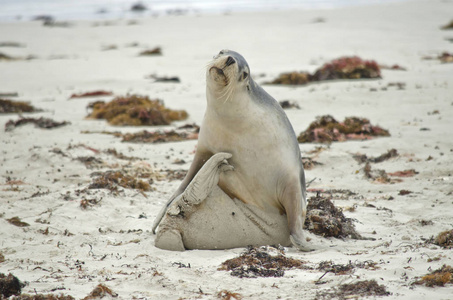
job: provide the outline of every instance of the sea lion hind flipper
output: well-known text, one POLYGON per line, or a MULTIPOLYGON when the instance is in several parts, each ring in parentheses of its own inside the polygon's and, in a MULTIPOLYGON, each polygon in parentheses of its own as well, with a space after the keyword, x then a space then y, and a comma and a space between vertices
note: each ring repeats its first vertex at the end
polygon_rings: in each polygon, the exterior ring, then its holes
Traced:
POLYGON ((195 176, 205 163, 212 155, 212 154, 199 148, 196 153, 193 161, 185 177, 179 187, 162 208, 159 212, 154 221, 152 228, 152 231, 155 235, 156 230, 165 214, 168 208, 178 196, 182 194, 195 176))
POLYGON ((204 200, 210 193, 213 187, 218 184, 220 173, 226 171, 233 170, 233 166, 228 164, 227 159, 232 158, 231 154, 222 152, 214 155, 205 162, 200 163, 200 157, 202 156, 195 157, 190 169, 184 180, 178 189, 160 211, 155 220, 153 225, 152 232, 156 234, 156 230, 167 211, 174 201, 183 201, 183 206, 197 204, 204 200), (182 193, 182 197, 177 197, 181 195, 182 193))

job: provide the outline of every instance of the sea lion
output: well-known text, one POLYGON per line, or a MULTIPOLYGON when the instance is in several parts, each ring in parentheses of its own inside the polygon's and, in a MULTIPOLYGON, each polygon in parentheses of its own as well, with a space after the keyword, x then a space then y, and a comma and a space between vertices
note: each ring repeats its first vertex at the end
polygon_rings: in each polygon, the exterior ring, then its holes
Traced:
POLYGON ((222 249, 255 245, 278 244, 287 245, 291 244, 304 251, 311 250, 305 239, 302 227, 306 216, 306 199, 305 178, 299 146, 293 129, 286 115, 278 103, 251 78, 250 69, 246 61, 239 53, 228 50, 222 50, 207 67, 206 82, 207 109, 200 130, 195 157, 186 176, 179 187, 158 215, 153 226, 153 232, 159 227, 155 243, 157 247, 172 250, 197 249, 222 249))

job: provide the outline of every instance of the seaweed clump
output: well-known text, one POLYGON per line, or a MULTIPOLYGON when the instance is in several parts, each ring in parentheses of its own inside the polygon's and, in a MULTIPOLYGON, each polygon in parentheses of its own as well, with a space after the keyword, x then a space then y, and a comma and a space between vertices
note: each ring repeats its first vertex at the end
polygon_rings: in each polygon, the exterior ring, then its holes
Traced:
POLYGON ((21 113, 38 112, 42 110, 37 109, 28 103, 27 102, 19 101, 14 101, 6 99, 0 99, 0 114, 13 113, 21 113))
POLYGON ((375 296, 387 296, 392 294, 387 291, 385 285, 380 285, 374 280, 365 280, 349 284, 343 284, 337 287, 332 288, 330 291, 324 292, 318 292, 315 299, 338 299, 342 300, 351 299, 360 299, 364 297, 375 296))
POLYGON ((149 183, 142 180, 137 180, 134 176, 127 175, 120 171, 107 171, 103 173, 97 173, 97 177, 93 181, 88 187, 90 189, 108 189, 112 191, 117 191, 118 186, 125 188, 132 189, 136 189, 142 191, 151 191, 151 186, 149 183))
POLYGON ((83 98, 90 97, 105 96, 109 96, 113 95, 113 93, 108 91, 98 90, 96 91, 88 92, 76 94, 72 94, 70 97, 70 99, 75 98, 83 98))
POLYGON ((21 290, 24 285, 23 283, 19 281, 19 279, 10 273, 7 275, 0 273, 0 297, 1 299, 5 298, 5 299, 13 295, 19 295, 21 294, 21 290))
POLYGON ((297 72, 283 73, 276 79, 268 83, 273 84, 298 85, 303 85, 310 82, 341 79, 358 79, 381 78, 380 69, 379 65, 374 60, 364 60, 356 56, 349 57, 345 56, 328 62, 318 69, 312 74, 305 72, 297 72))
POLYGON ((61 295, 47 294, 32 294, 34 295, 26 294, 20 294, 20 296, 16 296, 9 299, 12 300, 75 300, 75 298, 71 296, 60 294, 61 295))
POLYGON ((162 55, 162 51, 160 47, 158 47, 148 50, 143 51, 138 55, 143 56, 153 56, 162 55))
POLYGON ((6 123, 5 126, 5 131, 11 131, 17 127, 30 123, 35 124, 36 127, 45 129, 49 129, 61 127, 69 124, 71 123, 66 121, 58 122, 57 122, 51 119, 42 117, 38 119, 34 118, 20 118, 19 120, 15 121, 11 120, 6 123))
POLYGON ((168 125, 173 121, 184 120, 189 116, 185 110, 172 110, 165 107, 162 101, 157 99, 153 100, 149 99, 147 96, 131 95, 118 97, 107 103, 102 101, 98 101, 88 106, 92 111, 88 118, 99 119, 105 119, 112 125, 125 126, 168 125))
POLYGON ((361 235, 357 233, 352 222, 352 219, 346 218, 341 210, 335 207, 330 198, 317 195, 318 196, 312 197, 308 200, 307 211, 307 215, 305 220, 304 227, 313 233, 325 237, 333 237, 340 238, 349 237, 355 239, 362 239, 361 235))
POLYGON ((386 130, 378 126, 373 126, 367 118, 347 117, 343 122, 339 122, 330 115, 323 115, 325 116, 318 117, 309 126, 305 131, 301 132, 298 138, 299 143, 308 143, 312 142, 325 143, 330 143, 335 141, 358 140, 363 140, 370 139, 377 136, 390 136, 390 133, 386 130))
POLYGON ((311 76, 309 73, 305 72, 288 72, 290 73, 286 73, 280 74, 280 76, 271 82, 268 83, 272 84, 293 85, 301 85, 309 83, 311 80, 311 76))
POLYGON ((447 265, 444 264, 441 268, 434 271, 424 276, 419 280, 414 282, 414 284, 422 285, 423 284, 429 287, 441 286, 445 286, 445 284, 449 283, 453 283, 453 269, 451 266, 447 265))
POLYGON ((173 130, 169 131, 161 132, 162 131, 150 132, 145 130, 137 133, 127 133, 122 135, 122 142, 141 143, 157 143, 172 142, 188 140, 197 139, 199 134, 187 132, 182 132, 180 133, 173 130))
POLYGON ((240 256, 223 262, 219 270, 223 270, 232 271, 230 275, 242 278, 271 277, 280 277, 284 276, 284 270, 295 268, 304 268, 304 263, 300 260, 289 258, 285 256, 283 250, 272 247, 262 247, 258 248, 250 246, 240 256), (269 249, 276 250, 277 254, 275 255, 271 255, 269 249))
POLYGON ((453 247, 453 229, 451 230, 444 231, 438 234, 434 240, 434 244, 435 244, 444 248, 448 249, 452 249, 453 247))
POLYGON ((104 297, 105 296, 118 297, 118 294, 111 290, 110 288, 103 284, 99 284, 99 285, 95 287, 91 293, 86 297, 81 300, 99 299, 104 297))
POLYGON ((342 57, 325 64, 320 68, 313 74, 313 80, 316 81, 326 80, 345 79, 381 78, 379 65, 374 61, 364 60, 356 56, 351 57, 342 57))

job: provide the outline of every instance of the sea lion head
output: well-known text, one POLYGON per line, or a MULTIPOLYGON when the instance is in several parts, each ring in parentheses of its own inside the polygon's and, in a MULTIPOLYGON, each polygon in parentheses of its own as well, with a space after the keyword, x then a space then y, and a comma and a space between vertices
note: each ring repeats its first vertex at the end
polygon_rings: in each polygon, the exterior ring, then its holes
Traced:
POLYGON ((221 100, 228 101, 235 93, 249 90, 250 79, 250 69, 245 59, 237 52, 229 50, 222 50, 214 58, 207 68, 207 89, 211 91, 215 96, 221 100))

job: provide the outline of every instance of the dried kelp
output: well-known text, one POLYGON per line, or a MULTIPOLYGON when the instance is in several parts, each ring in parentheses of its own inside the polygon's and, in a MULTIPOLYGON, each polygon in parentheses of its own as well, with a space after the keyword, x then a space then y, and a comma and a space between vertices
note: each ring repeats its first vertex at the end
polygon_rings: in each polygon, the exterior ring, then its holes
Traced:
POLYGON ((15 216, 15 217, 8 219, 7 220, 9 223, 18 227, 26 227, 31 226, 27 223, 22 221, 21 220, 19 217, 15 216))
POLYGON ((296 72, 284 73, 274 80, 268 83, 273 84, 302 85, 316 81, 343 79, 353 79, 376 78, 381 78, 380 67, 375 61, 364 60, 356 56, 350 57, 342 57, 331 61, 323 65, 323 66, 316 70, 314 74, 311 74, 307 72, 296 72))
POLYGON ((452 249, 453 247, 453 229, 451 230, 444 231, 438 234, 434 240, 433 243, 446 249, 452 249))
POLYGON ((10 273, 7 275, 0 273, 0 298, 2 299, 7 298, 14 295, 19 295, 21 294, 21 290, 24 285, 23 283, 19 281, 19 279, 10 273))
POLYGON ((399 155, 396 149, 390 149, 385 153, 379 156, 375 157, 368 157, 367 155, 363 154, 357 154, 353 155, 353 157, 356 161, 360 163, 360 164, 369 162, 370 163, 379 163, 392 158, 396 157, 400 156, 399 155))
POLYGON ((125 96, 118 97, 107 103, 102 101, 98 101, 88 106, 92 111, 88 118, 99 119, 106 119, 111 125, 128 126, 161 125, 169 125, 172 121, 183 120, 189 116, 185 110, 172 110, 165 107, 162 101, 157 99, 153 100, 149 99, 147 96, 131 95, 125 96))
POLYGON ((61 294, 57 295, 51 294, 32 294, 34 295, 26 294, 20 294, 20 296, 15 296, 9 299, 12 300, 75 300, 75 298, 71 296, 61 294))
POLYGON ((175 142, 180 141, 198 139, 198 134, 191 132, 177 132, 173 130, 167 131, 160 131, 150 132, 145 130, 140 132, 134 133, 127 133, 122 135, 122 142, 141 143, 154 143, 175 142))
POLYGON ((325 237, 331 237, 342 238, 349 237, 355 239, 362 239, 361 235, 355 231, 352 219, 346 218, 341 210, 335 207, 330 198, 319 195, 312 197, 308 200, 306 221, 305 219, 304 227, 313 233, 325 237))
POLYGON ((92 183, 87 187, 90 189, 108 189, 111 191, 117 191, 119 186, 120 187, 131 189, 136 189, 142 191, 150 191, 151 187, 150 183, 145 181, 136 179, 136 177, 125 174, 122 170, 116 171, 107 171, 102 173, 98 172, 94 173, 95 177, 92 183))
POLYGON ((31 105, 27 102, 20 101, 16 101, 5 99, 0 99, 0 114, 13 113, 24 113, 39 112, 43 110, 37 109, 31 105))
POLYGON ((268 83, 271 84, 294 85, 303 85, 308 83, 313 80, 312 79, 310 74, 306 72, 292 72, 288 73, 284 73, 279 75, 279 77, 268 83))
POLYGON ((240 256, 223 262, 219 270, 223 270, 232 271, 230 275, 242 278, 271 277, 280 277, 284 276, 284 270, 295 268, 301 269, 304 268, 304 262, 296 259, 286 257, 282 249, 278 249, 273 247, 262 247, 258 248, 249 246, 240 256), (271 254, 270 251, 274 252, 275 256, 271 254))
POLYGON ((330 143, 335 141, 358 140, 364 140, 373 138, 377 136, 390 136, 388 131, 378 126, 373 126, 368 119, 364 118, 352 117, 345 118, 344 122, 339 122, 329 115, 326 115, 316 118, 316 120, 310 124, 308 128, 298 136, 299 143, 308 143, 312 142, 325 143, 330 143))
POLYGON ((380 285, 374 280, 365 280, 349 284, 344 284, 334 287, 327 291, 319 292, 316 295, 316 299, 337 299, 341 300, 352 299, 357 299, 370 296, 387 296, 391 294, 384 285, 380 285))
POLYGON ((5 131, 11 131, 15 128, 29 123, 35 124, 36 127, 45 129, 49 129, 61 127, 69 124, 71 123, 66 121, 58 122, 57 122, 51 119, 42 117, 38 119, 34 118, 22 118, 16 121, 11 120, 6 123, 5 126, 5 131))
POLYGON ((83 300, 98 299, 105 297, 105 296, 118 297, 118 294, 111 290, 110 288, 103 284, 100 284, 93 289, 93 290, 87 297, 83 298, 83 300))
POLYGON ((75 98, 83 98, 90 97, 107 96, 112 96, 113 94, 112 92, 100 90, 95 91, 76 94, 72 94, 70 97, 70 99, 75 98))
POLYGON ((280 106, 284 109, 300 109, 300 107, 297 103, 287 100, 282 100, 284 101, 279 101, 280 106))
POLYGON ((447 265, 444 264, 441 268, 434 271, 424 276, 419 280, 415 281, 414 284, 421 285, 425 285, 429 287, 441 286, 445 286, 448 283, 453 283, 453 269, 451 266, 447 265))
POLYGON ((155 48, 147 50, 140 52, 139 56, 157 56, 162 55, 162 51, 160 47, 155 47, 155 48))

